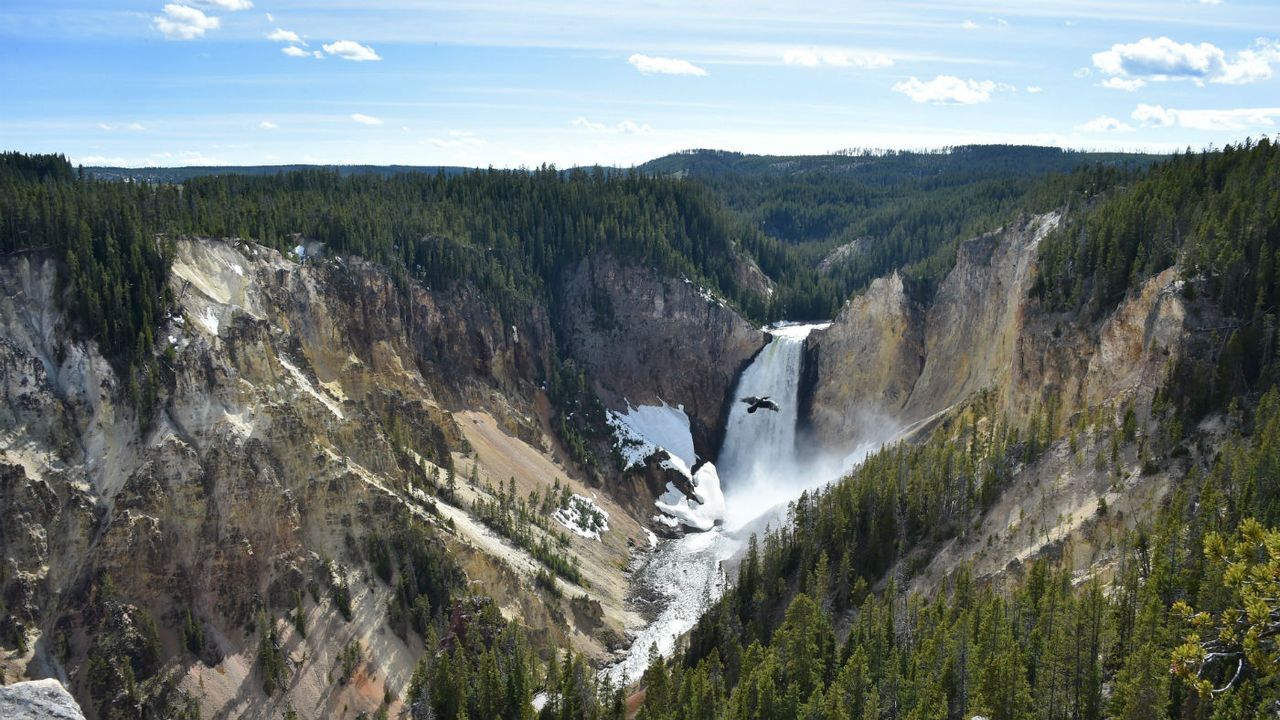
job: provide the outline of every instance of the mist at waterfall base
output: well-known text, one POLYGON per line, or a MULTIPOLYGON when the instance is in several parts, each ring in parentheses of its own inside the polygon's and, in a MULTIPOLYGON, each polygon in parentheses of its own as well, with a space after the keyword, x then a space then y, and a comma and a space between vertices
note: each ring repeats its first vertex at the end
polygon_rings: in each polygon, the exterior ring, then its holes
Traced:
POLYGON ((772 510, 779 511, 804 492, 824 486, 851 470, 890 437, 861 439, 849 450, 838 452, 811 447, 797 437, 800 383, 805 340, 812 331, 825 328, 828 324, 798 324, 779 326, 768 331, 773 337, 739 378, 736 391, 738 399, 746 396, 769 397, 779 406, 777 411, 760 409, 751 414, 746 403, 735 402, 727 419, 724 443, 717 464, 725 504, 724 529, 730 533, 745 527, 772 510))
MULTIPOLYGON (((806 491, 814 490, 840 478, 892 437, 895 428, 888 422, 870 422, 864 426, 879 428, 874 437, 861 438, 845 451, 802 450, 809 443, 797 442, 799 394, 805 339, 811 332, 826 325, 793 325, 770 328, 771 340, 739 378, 721 452, 714 467, 706 467, 695 479, 716 484, 714 488, 699 486, 719 510, 717 522, 706 522, 705 512, 712 507, 683 497, 673 486, 656 504, 665 514, 654 518, 669 525, 678 517, 687 528, 706 532, 690 532, 680 539, 661 542, 634 575, 634 585, 642 590, 635 603, 650 621, 635 634, 626 656, 603 672, 614 685, 633 682, 642 675, 650 660, 651 648, 663 657, 673 654, 678 638, 693 628, 698 618, 723 592, 727 581, 722 565, 742 550, 750 534, 785 519, 786 506, 806 491), (768 396, 779 406, 777 411, 761 409, 749 414, 747 405, 736 400, 747 395, 768 396)), ((671 455, 666 465, 687 470, 694 462, 681 456, 692 455, 691 441, 684 443, 689 423, 682 411, 665 405, 628 409, 628 413, 612 415, 616 430, 626 439, 624 455, 637 460, 661 446, 671 455)))

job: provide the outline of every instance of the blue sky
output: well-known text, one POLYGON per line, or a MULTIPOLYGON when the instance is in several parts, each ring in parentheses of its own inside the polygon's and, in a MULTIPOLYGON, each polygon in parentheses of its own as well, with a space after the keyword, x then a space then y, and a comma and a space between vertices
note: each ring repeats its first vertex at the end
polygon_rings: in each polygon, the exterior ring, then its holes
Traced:
POLYGON ((708 147, 766 153, 821 153, 849 147, 916 148, 975 142, 1023 142, 1085 148, 1156 149, 1209 146, 1277 132, 1280 121, 1280 3, 1276 0, 1081 0, 1022 0, 879 2, 812 0, 595 0, 5 0, 0 5, 0 148, 68 154, 77 163, 126 165, 352 163, 496 166, 602 164, 629 165, 683 148, 708 147))

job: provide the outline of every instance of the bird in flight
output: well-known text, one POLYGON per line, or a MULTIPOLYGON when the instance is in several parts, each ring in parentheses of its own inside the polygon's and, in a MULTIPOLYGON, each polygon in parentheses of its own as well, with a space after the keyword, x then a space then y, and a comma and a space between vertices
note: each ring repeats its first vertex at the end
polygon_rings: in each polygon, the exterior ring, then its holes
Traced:
POLYGON ((746 412, 753 413, 762 408, 777 411, 779 410, 778 405, 769 399, 769 396, 760 397, 748 396, 741 399, 741 402, 748 404, 750 406, 746 412))

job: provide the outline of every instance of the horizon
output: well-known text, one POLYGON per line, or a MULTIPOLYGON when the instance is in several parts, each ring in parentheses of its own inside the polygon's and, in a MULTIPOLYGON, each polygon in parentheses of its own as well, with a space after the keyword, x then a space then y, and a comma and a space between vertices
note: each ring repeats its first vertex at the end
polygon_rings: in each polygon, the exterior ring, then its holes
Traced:
POLYGON ((1275 132, 1280 114, 1280 8, 1267 0, 1193 0, 1068 3, 1061 0, 918 1, 848 4, 829 0, 656 2, 400 0, 117 0, 104 9, 91 0, 13 0, 0 10, 0 81, 8 106, 0 131, 19 152, 64 153, 73 163, 100 168, 334 165, 490 167, 629 167, 693 147, 765 155, 825 155, 852 146, 910 150, 974 144, 1017 144, 1103 152, 1160 153, 1207 148, 1275 132))
MULTIPOLYGON (((1020 145, 996 143, 913 148, 848 148, 813 154, 771 154, 709 148, 691 148, 678 150, 626 166, 593 164, 560 167, 552 162, 533 166, 525 165, 509 167, 467 165, 425 165, 394 163, 383 164, 369 163, 281 163, 202 165, 78 165, 87 170, 212 170, 214 175, 218 170, 295 168, 304 169, 336 169, 355 168, 423 170, 534 171, 544 166, 556 171, 586 170, 597 168, 611 170, 631 170, 666 158, 704 154, 729 154, 747 158, 774 158, 807 159, 842 157, 869 158, 885 158, 892 154, 913 155, 952 155, 956 150, 974 148, 1025 148, 1060 151, 1066 154, 1095 155, 1121 155, 1170 157, 1189 150, 1193 152, 1212 152, 1221 150, 1227 146, 1242 146, 1246 143, 1272 139, 1270 135, 1261 134, 1230 141, 1222 146, 1211 145, 1199 148, 1183 148, 1159 152, 1118 149, 1102 149, 1048 145, 1020 145)), ((50 154, 63 156, 74 168, 78 164, 65 153, 55 152, 50 154)), ((1275 141, 1280 142, 1280 133, 1276 133, 1275 141)))

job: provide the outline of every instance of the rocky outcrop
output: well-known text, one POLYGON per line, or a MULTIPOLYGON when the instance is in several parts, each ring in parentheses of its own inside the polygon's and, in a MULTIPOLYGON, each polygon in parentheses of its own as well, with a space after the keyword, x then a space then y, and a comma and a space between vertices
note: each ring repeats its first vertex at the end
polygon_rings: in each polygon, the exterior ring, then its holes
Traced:
POLYGON ((1160 425, 1151 418, 1154 399, 1180 358, 1212 357, 1224 321, 1210 303, 1190 300, 1174 267, 1149 278, 1103 314, 1049 311, 1032 294, 1039 241, 1059 222, 1057 213, 1028 218, 960 245, 955 265, 926 306, 896 276, 878 280, 862 295, 853 299, 829 329, 809 336, 811 400, 808 415, 814 439, 829 448, 844 449, 859 441, 917 437, 934 430, 963 443, 958 426, 989 427, 1004 420, 1019 429, 1037 428, 1044 446, 1019 466, 986 507, 944 544, 922 548, 901 560, 913 591, 932 593, 957 567, 997 582, 1016 577, 1028 561, 1039 556, 1066 557, 1080 579, 1096 573, 1105 576, 1114 558, 1114 539, 1146 519, 1197 460, 1194 447, 1176 455, 1151 457, 1149 437, 1160 425), (1118 430, 1128 419, 1135 435, 1125 440, 1118 430))
POLYGON ((739 373, 765 343, 764 333, 751 325, 725 303, 689 281, 665 278, 650 269, 626 264, 607 254, 597 254, 578 263, 564 278, 560 318, 562 332, 574 356, 598 382, 601 395, 615 409, 625 409, 626 403, 681 405, 689 417, 697 451, 700 457, 714 457, 723 430, 721 425, 739 373))
POLYGON ((875 280, 866 292, 848 303, 829 329, 815 333, 809 343, 806 366, 812 390, 808 423, 817 433, 817 442, 827 446, 837 446, 845 440, 859 436, 876 417, 899 414, 907 402, 924 365, 923 308, 908 291, 901 276, 896 273, 889 277, 875 280))
POLYGON ((48 679, 16 683, 12 685, 0 686, 0 716, 9 720, 84 720, 84 715, 75 700, 57 680, 48 679))
POLYGON ((904 410, 904 416, 911 420, 925 417, 998 382, 1008 374, 1019 336, 1033 275, 1035 251, 1041 238, 1058 225, 1057 213, 1034 218, 1026 218, 1012 227, 965 242, 958 250, 955 266, 941 284, 925 317, 925 363, 904 410))
POLYGON ((868 251, 875 242, 872 238, 864 236, 839 246, 827 254, 819 263, 817 268, 820 273, 829 274, 854 260, 868 251))
POLYGON ((925 421, 982 391, 995 391, 1005 413, 1018 420, 1054 406, 1054 422, 1063 423, 1074 411, 1108 402, 1139 399, 1139 409, 1148 407, 1168 368, 1198 328, 1211 323, 1204 308, 1189 311, 1173 268, 1150 279, 1106 316, 1095 321, 1046 312, 1031 294, 1038 242, 1059 223, 1058 213, 1024 218, 1007 228, 967 241, 958 250, 954 268, 941 283, 927 308, 919 306, 897 276, 875 281, 867 292, 851 301, 830 328, 809 338, 809 352, 813 367, 809 422, 818 441, 836 447, 874 435, 887 423, 901 429, 925 421))
POLYGON ((290 704, 304 717, 375 711, 385 695, 403 696, 419 650, 418 639, 390 631, 387 618, 393 587, 371 577, 363 548, 410 521, 436 529, 425 532, 535 637, 604 658, 635 619, 624 610, 625 567, 643 529, 604 493, 595 500, 610 515, 610 529, 600 540, 571 537, 567 542, 593 586, 569 588, 560 608, 534 590, 538 561, 468 516, 466 509, 491 486, 515 480, 521 498, 555 483, 586 495, 587 488, 549 456, 536 408, 553 353, 550 319, 536 307, 510 318, 466 288, 439 291, 400 279, 356 258, 293 260, 250 242, 187 239, 178 242, 170 283, 178 305, 156 334, 162 381, 156 405, 136 411, 114 369, 91 342, 77 341, 58 311, 58 277, 53 259, 37 251, 0 258, 0 600, 0 664, 7 678, 58 675, 87 707, 100 707, 88 658, 97 637, 110 630, 108 606, 155 619, 163 649, 161 678, 172 687, 151 697, 194 698, 205 716, 276 717, 290 704), (305 639, 278 624, 292 680, 288 694, 266 697, 255 672, 256 635, 244 632, 260 606, 278 618, 294 607, 301 591, 309 629, 305 639), (374 650, 362 689, 335 687, 326 679, 336 650, 354 641, 374 650), (425 494, 429 476, 444 478, 450 468, 477 481, 460 488, 456 506, 425 494), (200 657, 183 651, 175 635, 189 612, 209 641, 200 657), (592 607, 589 633, 573 624, 569 596, 592 607), (349 622, 328 590, 335 583, 350 587, 349 622))

